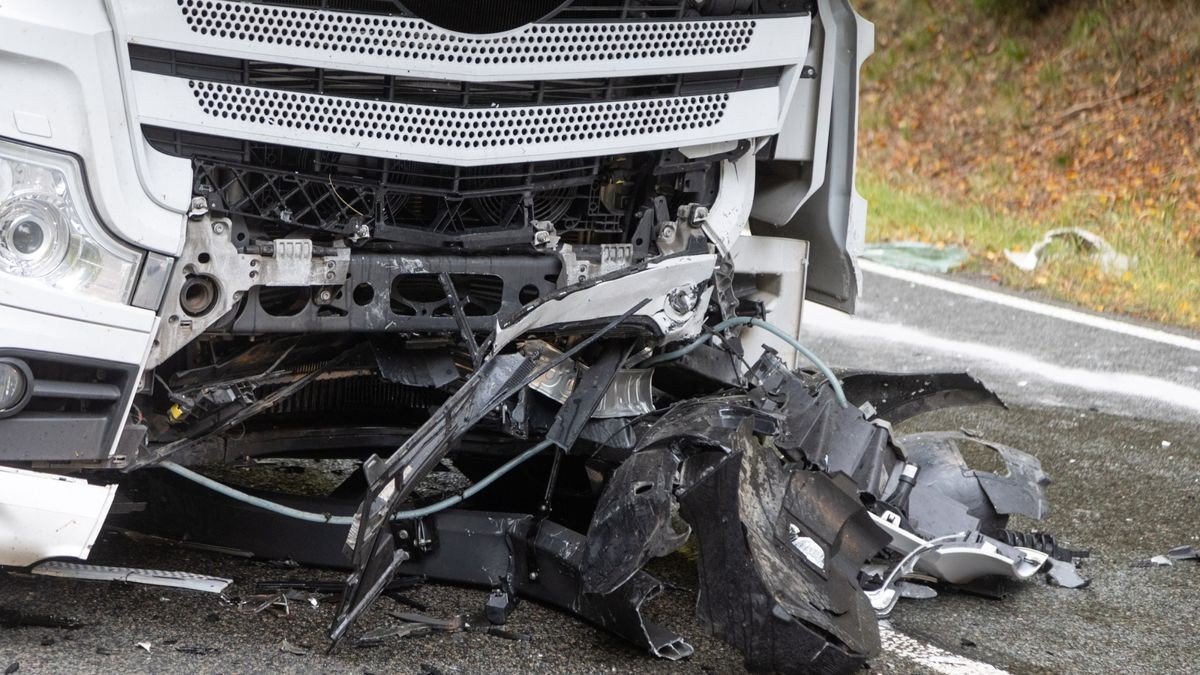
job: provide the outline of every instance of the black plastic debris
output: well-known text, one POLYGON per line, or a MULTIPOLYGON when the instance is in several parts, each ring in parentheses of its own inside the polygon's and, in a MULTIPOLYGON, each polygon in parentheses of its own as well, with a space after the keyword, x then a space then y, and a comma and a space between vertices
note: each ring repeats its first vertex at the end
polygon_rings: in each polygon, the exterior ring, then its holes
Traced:
POLYGON ((1200 560, 1200 549, 1190 545, 1185 545, 1172 548, 1167 552, 1167 557, 1174 561, 1191 560, 1200 560))
POLYGON ((514 603, 510 594, 505 591, 497 589, 490 594, 485 604, 485 617, 491 624, 499 626, 507 623, 508 618, 514 608, 514 603))
POLYGON ((0 608, 0 627, 8 628, 35 627, 74 630, 85 626, 86 624, 78 619, 71 617, 64 617, 34 613, 19 610, 0 608))

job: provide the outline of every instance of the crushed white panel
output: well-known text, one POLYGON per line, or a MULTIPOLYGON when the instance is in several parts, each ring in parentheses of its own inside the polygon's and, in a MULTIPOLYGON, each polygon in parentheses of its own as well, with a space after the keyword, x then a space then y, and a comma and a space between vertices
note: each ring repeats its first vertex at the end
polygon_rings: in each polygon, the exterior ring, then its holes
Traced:
POLYGON ((135 71, 131 76, 140 123, 265 142, 292 144, 302 137, 304 146, 338 152, 420 161, 473 165, 510 162, 523 162, 678 147, 702 142, 746 139, 778 133, 781 89, 774 87, 724 93, 606 102, 534 106, 459 108, 387 102, 191 80, 135 71))
POLYGON ((923 642, 897 631, 886 621, 881 621, 878 628, 884 653, 924 667, 942 675, 1009 675, 1006 671, 986 663, 976 661, 923 642))
POLYGON ((176 588, 214 593, 220 593, 232 583, 232 579, 175 571, 156 570, 82 564, 56 561, 51 561, 40 564, 31 570, 35 574, 65 578, 102 581, 115 581, 176 588))
POLYGON ((810 16, 634 21, 540 22, 498 35, 468 35, 442 29, 420 19, 306 8, 291 8, 227 0, 114 0, 118 30, 128 42, 227 56, 371 72, 389 72, 413 77, 480 81, 554 79, 704 71, 802 64, 806 58, 812 21, 810 16))
POLYGON ((5 467, 0 467, 0 565, 24 567, 48 558, 63 557, 86 559, 99 533, 114 498, 117 486, 97 486, 80 479, 5 467))

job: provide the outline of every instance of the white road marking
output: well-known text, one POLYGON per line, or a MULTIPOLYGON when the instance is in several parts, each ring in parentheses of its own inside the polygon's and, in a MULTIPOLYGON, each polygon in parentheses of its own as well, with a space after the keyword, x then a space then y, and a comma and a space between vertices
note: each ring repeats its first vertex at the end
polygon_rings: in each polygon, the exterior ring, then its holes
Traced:
POLYGON ((988 664, 955 654, 918 640, 895 630, 888 621, 880 621, 879 626, 882 648, 885 653, 925 667, 943 675, 1009 675, 1006 671, 988 664))
POLYGON ((859 263, 864 271, 951 293, 1061 320, 1193 351, 1200 352, 1200 340, 1103 317, 1088 314, 962 283, 940 277, 891 267, 861 259, 859 263))
POLYGON ((1003 371, 1024 373, 1057 383, 1095 392, 1118 396, 1133 396, 1200 413, 1200 390, 1166 380, 1133 373, 1105 372, 1065 367, 1037 359, 1025 353, 979 343, 953 340, 901 325, 881 322, 855 317, 821 306, 809 303, 805 305, 806 329, 813 332, 831 334, 851 340, 885 341, 890 343, 907 345, 924 350, 942 352, 973 361, 986 361, 994 364, 1003 371))

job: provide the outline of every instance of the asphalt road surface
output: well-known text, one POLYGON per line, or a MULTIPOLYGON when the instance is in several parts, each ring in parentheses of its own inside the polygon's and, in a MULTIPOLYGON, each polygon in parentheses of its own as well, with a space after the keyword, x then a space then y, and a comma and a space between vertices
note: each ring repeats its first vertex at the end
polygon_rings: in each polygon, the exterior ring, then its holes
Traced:
MULTIPOLYGON (((1010 407, 937 412, 906 424, 898 432, 966 428, 1037 455, 1055 481, 1049 491, 1053 514, 1037 527, 1093 554, 1081 571, 1094 580, 1087 590, 1067 590, 1035 582, 1012 585, 1003 601, 947 592, 932 600, 902 600, 884 631, 885 653, 870 665, 876 673, 1194 672, 1200 649, 1200 562, 1180 562, 1168 568, 1132 566, 1182 543, 1200 545, 1200 342, 1151 331, 1116 329, 1082 315, 997 303, 995 298, 907 274, 867 272, 858 318, 806 306, 806 342, 835 365, 903 371, 968 370, 993 386, 1010 407)), ((19 663, 18 673, 94 672, 588 673, 593 672, 740 672, 740 654, 703 633, 691 615, 695 577, 689 559, 679 554, 652 563, 652 572, 680 586, 657 599, 647 613, 691 639, 697 654, 683 662, 660 662, 575 619, 531 603, 521 603, 506 628, 529 639, 511 640, 474 631, 392 640, 374 648, 347 647, 326 655, 324 633, 335 608, 330 598, 293 602, 287 615, 271 610, 254 615, 236 601, 252 595, 254 581, 290 578, 340 580, 337 572, 292 569, 154 543, 136 543, 119 534, 104 533, 91 562, 206 573, 236 579, 223 598, 208 594, 131 585, 43 578, 15 572, 0 575, 0 609, 72 617, 85 625, 77 628, 0 627, 0 671, 19 663)), ((412 590, 407 597, 439 618, 481 612, 485 591, 430 584, 412 590)), ((385 599, 362 621, 365 628, 388 624, 388 611, 409 609, 385 599)))

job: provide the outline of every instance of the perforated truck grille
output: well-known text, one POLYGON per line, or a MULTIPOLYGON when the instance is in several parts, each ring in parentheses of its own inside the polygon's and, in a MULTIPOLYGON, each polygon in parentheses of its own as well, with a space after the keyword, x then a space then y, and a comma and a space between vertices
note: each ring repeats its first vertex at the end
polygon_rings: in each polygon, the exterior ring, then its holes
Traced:
POLYGON ((735 54, 749 47, 758 24, 752 19, 734 19, 714 21, 670 21, 576 24, 539 23, 500 37, 474 37, 441 31, 423 20, 403 17, 301 9, 226 0, 177 0, 188 27, 199 35, 255 42, 265 45, 299 47, 356 55, 384 56, 419 61, 476 64, 540 64, 598 60, 658 59, 707 55, 735 54))
POLYGON ((578 105, 476 109, 459 109, 376 102, 320 95, 313 95, 192 80, 187 84, 204 112, 212 117, 308 132, 372 139, 423 146, 470 148, 512 146, 619 138, 626 136, 701 129, 721 122, 730 96, 723 94, 578 105))

